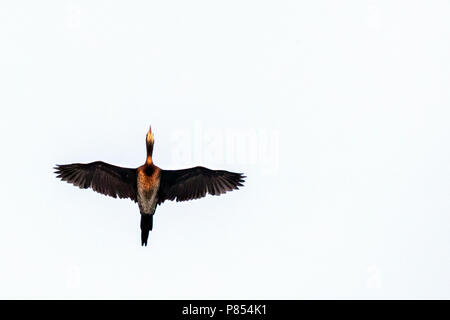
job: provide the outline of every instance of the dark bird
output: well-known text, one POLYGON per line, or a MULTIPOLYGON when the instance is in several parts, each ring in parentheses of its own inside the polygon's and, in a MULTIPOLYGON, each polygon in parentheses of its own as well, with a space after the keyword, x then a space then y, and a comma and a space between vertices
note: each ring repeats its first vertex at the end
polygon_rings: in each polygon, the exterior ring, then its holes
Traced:
POLYGON ((147 244, 149 233, 153 227, 153 216, 157 206, 167 200, 186 201, 204 197, 208 194, 217 195, 237 189, 242 186, 245 178, 244 174, 218 170, 213 170, 200 166, 179 170, 164 170, 155 165, 152 158, 154 142, 151 126, 146 136, 147 157, 145 164, 137 168, 127 168, 115 166, 101 161, 83 164, 78 163, 55 166, 57 177, 82 189, 91 188, 95 191, 114 198, 129 198, 138 203, 141 216, 140 226, 141 230, 141 241, 143 246, 147 244))

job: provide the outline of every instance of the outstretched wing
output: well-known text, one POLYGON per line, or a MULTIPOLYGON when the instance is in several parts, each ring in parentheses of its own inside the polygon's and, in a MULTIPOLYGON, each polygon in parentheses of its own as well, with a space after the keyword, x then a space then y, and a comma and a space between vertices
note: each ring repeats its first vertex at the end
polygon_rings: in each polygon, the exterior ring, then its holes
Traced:
POLYGON ((222 170, 213 170, 201 166, 180 170, 161 170, 160 186, 158 193, 158 204, 168 200, 184 201, 196 199, 204 197, 208 193, 212 195, 219 195, 231 190, 239 189, 238 186, 243 186, 244 178, 243 174, 230 172, 222 170))
POLYGON ((125 168, 112 165, 99 161, 85 164, 78 163, 63 165, 58 165, 54 168, 58 178, 62 180, 84 189, 91 188, 95 191, 115 198, 129 198, 137 203, 137 186, 136 169, 125 168))

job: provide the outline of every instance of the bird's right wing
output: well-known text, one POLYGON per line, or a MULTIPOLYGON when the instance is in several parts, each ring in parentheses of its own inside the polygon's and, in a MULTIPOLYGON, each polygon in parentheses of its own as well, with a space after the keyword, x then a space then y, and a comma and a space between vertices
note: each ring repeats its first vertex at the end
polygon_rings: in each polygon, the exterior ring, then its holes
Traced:
POLYGON ((99 161, 90 163, 84 164, 79 163, 63 165, 58 165, 54 168, 58 178, 62 180, 84 189, 91 188, 95 191, 115 198, 129 198, 137 203, 137 184, 136 169, 126 168, 116 166, 99 161))
POLYGON ((213 170, 199 166, 193 168, 178 170, 161 170, 160 185, 158 195, 158 204, 168 200, 185 201, 204 197, 208 193, 212 195, 219 195, 231 190, 239 189, 238 187, 243 185, 245 176, 241 173, 237 173, 220 170, 213 170))

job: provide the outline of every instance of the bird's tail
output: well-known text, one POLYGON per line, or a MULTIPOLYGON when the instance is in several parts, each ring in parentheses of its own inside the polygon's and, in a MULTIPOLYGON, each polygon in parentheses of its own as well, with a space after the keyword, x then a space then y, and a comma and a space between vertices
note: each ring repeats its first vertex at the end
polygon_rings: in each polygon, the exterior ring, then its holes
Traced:
POLYGON ((148 236, 149 238, 149 233, 152 229, 153 225, 153 214, 141 214, 141 220, 140 224, 141 230, 141 236, 142 246, 147 246, 148 236))

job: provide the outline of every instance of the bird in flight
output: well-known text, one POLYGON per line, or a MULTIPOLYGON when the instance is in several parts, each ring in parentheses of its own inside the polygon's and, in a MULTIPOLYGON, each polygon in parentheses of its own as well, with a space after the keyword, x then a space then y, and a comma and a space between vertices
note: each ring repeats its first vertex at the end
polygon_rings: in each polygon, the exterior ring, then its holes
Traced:
POLYGON ((146 136, 146 145, 147 153, 146 162, 138 168, 127 168, 115 166, 101 161, 83 164, 79 163, 60 165, 54 167, 57 178, 84 189, 91 188, 95 191, 114 198, 128 198, 138 203, 141 216, 140 226, 141 230, 141 240, 142 246, 147 246, 149 232, 153 227, 153 216, 157 206, 167 200, 186 201, 204 197, 208 194, 215 195, 220 195, 228 191, 239 189, 243 184, 245 176, 241 173, 237 173, 221 170, 213 170, 199 166, 191 168, 178 170, 164 170, 155 165, 152 158, 154 142, 154 137, 150 126, 146 136))

